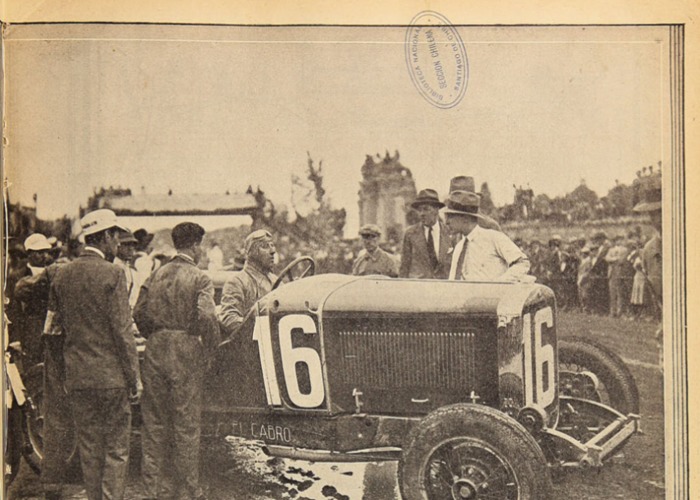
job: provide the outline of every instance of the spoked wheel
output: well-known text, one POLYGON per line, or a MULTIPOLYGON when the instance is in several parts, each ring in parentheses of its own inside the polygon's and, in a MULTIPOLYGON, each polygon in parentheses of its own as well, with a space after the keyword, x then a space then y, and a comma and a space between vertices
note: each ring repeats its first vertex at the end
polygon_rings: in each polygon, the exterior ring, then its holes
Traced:
POLYGON ((611 422, 612 418, 609 412, 603 411, 595 404, 585 404, 582 400, 598 403, 613 408, 624 415, 639 414, 639 395, 635 381, 622 359, 603 345, 581 338, 559 339, 559 387, 561 396, 569 396, 571 400, 561 399, 559 423, 557 429, 584 441, 601 430, 611 422))
MULTIPOLYGON (((25 437, 25 444, 23 448, 23 454, 26 461, 38 475, 41 471, 45 447, 44 439, 45 409, 43 386, 40 375, 43 368, 43 364, 32 368, 29 373, 27 386, 30 390, 32 404, 26 403, 23 409, 23 433, 25 437)), ((72 473, 77 467, 78 457, 76 436, 72 425, 67 425, 63 439, 65 447, 62 452, 65 462, 66 471, 72 473)))
POLYGON ((440 444, 429 457, 424 468, 425 474, 424 481, 427 498, 461 499, 496 498, 505 500, 518 499, 520 492, 517 478, 506 457, 487 443, 481 440, 470 438, 453 438, 440 444))
POLYGON ((517 500, 545 500, 551 497, 551 484, 544 456, 536 442, 519 423, 501 412, 485 406, 469 404, 457 404, 438 409, 427 416, 417 424, 408 436, 399 467, 399 484, 403 498, 407 500, 482 499, 517 500))
POLYGON ((5 434, 4 464, 5 468, 4 475, 4 483, 7 487, 12 483, 18 472, 22 455, 22 447, 23 443, 22 434, 22 413, 20 408, 16 406, 16 402, 13 402, 14 406, 8 409, 6 414, 7 418, 6 426, 4 430, 5 434))

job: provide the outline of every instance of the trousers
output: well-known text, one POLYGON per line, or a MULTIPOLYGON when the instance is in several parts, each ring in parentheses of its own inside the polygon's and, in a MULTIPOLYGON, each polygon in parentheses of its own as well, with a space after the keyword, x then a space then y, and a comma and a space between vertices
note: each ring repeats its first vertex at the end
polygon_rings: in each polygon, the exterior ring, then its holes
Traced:
POLYGON ((59 490, 64 481, 69 463, 76 450, 76 441, 74 423, 68 398, 63 386, 64 374, 62 348, 63 336, 45 336, 43 354, 44 358, 42 414, 44 418, 43 429, 43 449, 44 453, 41 472, 41 483, 46 491, 59 490))
POLYGON ((78 447, 85 488, 89 500, 121 500, 124 495, 128 468, 129 444, 131 425, 131 408, 126 387, 112 389, 91 389, 71 390, 70 397, 78 443, 78 447))
POLYGON ((198 338, 181 331, 162 330, 153 334, 148 338, 142 372, 144 387, 141 407, 143 420, 142 437, 142 476, 146 498, 177 499, 183 494, 188 498, 199 498, 203 493, 199 483, 199 455, 204 353, 202 344, 198 338))

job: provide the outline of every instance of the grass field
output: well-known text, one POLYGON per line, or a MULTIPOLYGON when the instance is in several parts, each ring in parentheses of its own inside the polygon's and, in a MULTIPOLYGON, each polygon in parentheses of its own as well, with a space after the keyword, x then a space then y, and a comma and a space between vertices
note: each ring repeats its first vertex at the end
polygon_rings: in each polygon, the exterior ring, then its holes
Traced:
POLYGON ((633 436, 623 449, 622 454, 601 469, 570 472, 555 483, 558 498, 579 500, 588 499, 664 499, 664 431, 663 378, 658 362, 658 351, 655 337, 656 323, 628 321, 577 313, 560 313, 558 327, 561 338, 574 335, 588 337, 605 345, 618 354, 626 361, 639 387, 642 434, 633 436))

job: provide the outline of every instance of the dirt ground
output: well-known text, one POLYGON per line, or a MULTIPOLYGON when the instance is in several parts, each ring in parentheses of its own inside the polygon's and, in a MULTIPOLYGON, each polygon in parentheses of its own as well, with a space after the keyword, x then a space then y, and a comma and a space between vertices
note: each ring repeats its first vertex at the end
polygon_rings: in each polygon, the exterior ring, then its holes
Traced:
MULTIPOLYGON (((634 436, 616 457, 602 468, 584 471, 570 471, 554 480, 557 498, 574 500, 651 499, 664 499, 664 461, 663 378, 658 363, 658 352, 654 334, 656 327, 655 323, 630 321, 564 312, 559 315, 559 332, 561 336, 581 335, 601 342, 622 356, 628 364, 639 386, 643 434, 634 436)), ((373 464, 325 464, 266 457, 255 444, 232 438, 203 448, 202 461, 202 481, 211 500, 245 499, 250 500, 273 499, 366 499, 377 500, 398 498, 395 463, 373 464)), ((8 498, 42 498, 37 476, 23 463, 18 477, 10 489, 8 498)), ((127 500, 140 500, 140 487, 137 467, 132 467, 127 494, 127 500)), ((79 483, 65 486, 64 498, 79 500, 87 498, 79 483)))

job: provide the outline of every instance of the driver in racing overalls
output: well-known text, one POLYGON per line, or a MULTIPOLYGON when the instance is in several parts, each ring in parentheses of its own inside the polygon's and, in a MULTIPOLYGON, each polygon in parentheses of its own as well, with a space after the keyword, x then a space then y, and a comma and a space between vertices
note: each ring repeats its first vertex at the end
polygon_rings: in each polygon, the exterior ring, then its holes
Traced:
POLYGON ((255 303, 270 292, 277 278, 272 272, 276 250, 271 233, 265 230, 256 230, 248 235, 245 240, 245 249, 246 261, 242 270, 233 274, 223 287, 219 320, 227 334, 231 333, 243 322, 246 315, 255 303))

